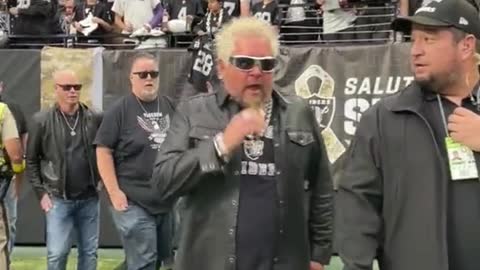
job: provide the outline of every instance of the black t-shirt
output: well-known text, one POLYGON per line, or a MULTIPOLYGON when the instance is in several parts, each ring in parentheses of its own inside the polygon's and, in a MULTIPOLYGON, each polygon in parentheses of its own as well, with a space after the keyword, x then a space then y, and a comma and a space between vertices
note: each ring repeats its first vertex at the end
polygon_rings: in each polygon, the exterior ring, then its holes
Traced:
POLYGON ((277 199, 275 174, 276 172, 274 159, 273 136, 273 128, 270 126, 264 137, 257 141, 243 144, 243 151, 241 165, 240 192, 236 242, 237 270, 271 270, 274 256, 276 241, 276 234, 278 230, 276 197, 277 199))
POLYGON ((91 170, 84 143, 83 135, 81 130, 82 122, 82 113, 79 109, 76 114, 72 115, 65 114, 65 119, 59 111, 56 111, 62 119, 65 144, 64 153, 66 165, 66 170, 65 185, 67 198, 72 199, 85 199, 96 195, 96 190, 92 180, 91 170))
POLYGON ((115 103, 110 109, 106 111, 101 125, 98 131, 94 144, 104 146, 113 150, 112 153, 117 177, 121 190, 126 194, 127 198, 143 207, 152 214, 157 214, 164 213, 167 209, 163 202, 158 201, 156 194, 150 185, 150 179, 152 174, 154 161, 166 136, 167 131, 170 126, 170 122, 173 111, 173 105, 166 96, 160 96, 155 100, 151 102, 144 102, 137 99, 135 95, 129 94, 115 103))
POLYGON ((281 13, 279 9, 277 1, 273 1, 264 6, 263 2, 260 2, 252 6, 251 11, 251 12, 256 18, 264 20, 268 22, 273 25, 280 25, 281 20, 280 15, 281 17, 281 13))
POLYGON ((194 87, 198 92, 208 92, 207 83, 210 79, 215 73, 215 60, 213 50, 213 43, 207 35, 198 38, 192 43, 192 47, 189 49, 192 53, 192 64, 188 80, 194 87))
MULTIPOLYGON (((454 181, 450 179, 447 185, 448 189, 447 230, 448 256, 450 270, 478 270, 478 253, 480 246, 480 185, 479 178, 468 180, 458 180, 454 181)), ((443 122, 438 102, 435 94, 425 91, 424 106, 424 113, 434 132, 437 143, 444 159, 444 164, 448 167, 448 156, 445 144, 446 131, 443 122)), ((442 97, 442 104, 447 120, 457 105, 442 97)), ((468 97, 462 101, 462 106, 474 112, 479 113, 476 107, 468 97)), ((477 169, 480 173, 480 153, 474 151, 474 155, 477 165, 477 169)))

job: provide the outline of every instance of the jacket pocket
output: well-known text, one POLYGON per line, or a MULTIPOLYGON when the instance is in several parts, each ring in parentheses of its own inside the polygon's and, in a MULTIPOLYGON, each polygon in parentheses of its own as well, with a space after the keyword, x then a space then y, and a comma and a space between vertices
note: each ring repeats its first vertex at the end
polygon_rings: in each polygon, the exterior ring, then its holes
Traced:
POLYGON ((291 130, 287 132, 287 137, 289 142, 287 146, 287 154, 288 163, 292 170, 297 172, 300 179, 304 179, 303 178, 307 172, 309 164, 309 158, 314 141, 313 133, 310 131, 301 131, 291 130))
POLYGON ((287 131, 288 137, 290 141, 300 146, 307 146, 313 143, 314 141, 313 133, 312 132, 304 131, 287 131))
POLYGON ((195 126, 191 128, 189 132, 189 137, 193 139, 202 140, 214 139, 213 138, 214 136, 220 132, 221 132, 221 130, 216 128, 212 128, 200 126, 195 126))
POLYGON ((189 134, 190 147, 195 147, 198 143, 199 142, 203 140, 212 140, 216 134, 220 133, 221 131, 220 129, 201 126, 193 126, 190 130, 188 136, 189 134))

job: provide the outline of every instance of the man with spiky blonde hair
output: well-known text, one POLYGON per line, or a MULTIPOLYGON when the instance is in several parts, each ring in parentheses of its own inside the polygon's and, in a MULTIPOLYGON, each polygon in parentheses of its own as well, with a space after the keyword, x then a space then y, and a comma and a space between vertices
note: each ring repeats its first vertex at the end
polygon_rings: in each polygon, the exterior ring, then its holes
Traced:
POLYGON ((253 18, 240 18, 225 26, 216 36, 218 53, 217 70, 222 81, 213 93, 196 96, 180 104, 174 116, 164 144, 158 155, 152 178, 152 184, 160 200, 172 201, 181 196, 185 197, 177 258, 175 269, 180 270, 202 269, 215 270, 321 270, 329 262, 332 245, 332 184, 325 147, 312 111, 300 98, 283 96, 273 88, 273 76, 278 50, 278 37, 272 26, 263 21, 253 18))

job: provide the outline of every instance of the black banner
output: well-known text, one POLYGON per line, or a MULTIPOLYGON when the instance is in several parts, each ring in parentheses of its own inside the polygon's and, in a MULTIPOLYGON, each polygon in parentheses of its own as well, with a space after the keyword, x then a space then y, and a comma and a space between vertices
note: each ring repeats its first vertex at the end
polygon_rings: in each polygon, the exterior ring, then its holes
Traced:
POLYGON ((362 113, 384 96, 397 92, 413 81, 409 66, 408 56, 409 44, 395 44, 389 45, 324 48, 299 48, 281 49, 281 66, 275 78, 278 89, 289 93, 293 93, 307 99, 315 113, 318 122, 321 128, 332 166, 335 183, 338 179, 342 166, 342 161, 351 139, 354 134, 362 113))
MULTIPOLYGON (((34 113, 40 110, 40 102, 41 98, 40 91, 40 51, 32 50, 0 50, 0 82, 4 83, 5 90, 1 97, 8 101, 12 101, 18 104, 22 109, 26 116, 28 122, 34 113)), ((25 242, 30 243, 40 243, 44 242, 43 232, 44 230, 44 215, 40 211, 39 202, 35 196, 30 184, 25 180, 18 202, 17 239, 19 243, 25 242)))

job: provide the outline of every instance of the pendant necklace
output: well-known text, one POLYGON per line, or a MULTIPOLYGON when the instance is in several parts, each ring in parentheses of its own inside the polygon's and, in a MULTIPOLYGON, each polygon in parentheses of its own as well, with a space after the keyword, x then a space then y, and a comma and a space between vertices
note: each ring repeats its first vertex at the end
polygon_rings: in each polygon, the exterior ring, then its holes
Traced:
POLYGON ((70 130, 70 134, 71 136, 75 136, 76 134, 75 130, 78 123, 79 117, 79 111, 77 110, 75 121, 73 127, 70 124, 67 118, 63 112, 63 111, 60 110, 61 113, 67 125, 70 130))

